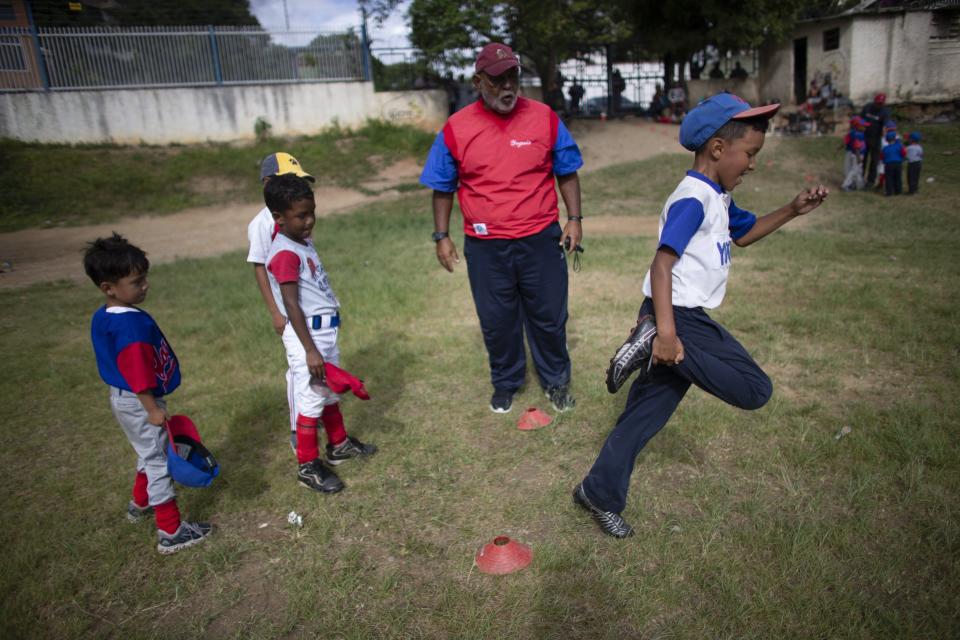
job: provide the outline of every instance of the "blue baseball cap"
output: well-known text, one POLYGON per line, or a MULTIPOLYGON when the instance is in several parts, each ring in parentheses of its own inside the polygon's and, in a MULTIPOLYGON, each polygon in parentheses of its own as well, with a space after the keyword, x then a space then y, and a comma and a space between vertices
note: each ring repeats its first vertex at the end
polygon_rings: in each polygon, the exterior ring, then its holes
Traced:
POLYGON ((725 124, 732 119, 738 120, 756 117, 772 117, 780 108, 780 103, 756 107, 752 107, 740 97, 730 93, 719 93, 705 100, 687 113, 682 122, 679 135, 680 144, 685 148, 691 151, 696 151, 725 124))
POLYGON ((914 131, 909 134, 909 138, 911 141, 918 142, 921 140, 921 136, 920 132, 916 131, 914 131))

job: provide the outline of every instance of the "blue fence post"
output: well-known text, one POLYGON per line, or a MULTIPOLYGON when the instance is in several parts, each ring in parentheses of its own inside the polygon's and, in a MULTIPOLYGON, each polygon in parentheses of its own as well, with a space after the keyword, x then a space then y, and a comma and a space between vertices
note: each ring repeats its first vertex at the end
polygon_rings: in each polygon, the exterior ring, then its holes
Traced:
POLYGON ((362 20, 361 27, 361 48, 363 80, 368 81, 372 80, 371 65, 367 27, 367 15, 365 7, 361 7, 362 20))
POLYGON ((214 69, 215 80, 217 85, 222 85, 223 83, 221 63, 214 27, 211 25, 208 30, 210 43, 212 60, 214 69))
POLYGON ((27 1, 25 4, 30 31, 35 53, 37 68, 44 91, 50 91, 50 82, 45 59, 41 47, 38 31, 33 19, 31 3, 27 1))

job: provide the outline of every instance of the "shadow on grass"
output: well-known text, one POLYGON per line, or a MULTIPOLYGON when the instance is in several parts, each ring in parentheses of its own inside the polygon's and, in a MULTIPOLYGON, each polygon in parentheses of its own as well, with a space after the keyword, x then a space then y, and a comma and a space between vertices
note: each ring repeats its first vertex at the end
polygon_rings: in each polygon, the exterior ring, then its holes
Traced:
POLYGON ((387 417, 403 395, 407 379, 407 370, 415 355, 403 334, 394 331, 379 335, 375 341, 350 354, 348 360, 343 363, 345 367, 359 377, 374 382, 368 389, 371 396, 371 401, 353 403, 346 418, 348 432, 353 433, 354 425, 364 425, 363 434, 394 432, 400 432, 405 426, 403 422, 387 417))
POLYGON ((275 387, 264 385, 251 389, 246 397, 245 406, 239 407, 227 426, 226 438, 217 445, 218 449, 215 453, 222 472, 208 490, 196 492, 191 501, 191 510, 204 514, 216 513, 219 502, 226 497, 242 504, 253 500, 269 489, 268 477, 263 471, 276 444, 276 429, 278 422, 286 423, 286 408, 278 402, 275 387))

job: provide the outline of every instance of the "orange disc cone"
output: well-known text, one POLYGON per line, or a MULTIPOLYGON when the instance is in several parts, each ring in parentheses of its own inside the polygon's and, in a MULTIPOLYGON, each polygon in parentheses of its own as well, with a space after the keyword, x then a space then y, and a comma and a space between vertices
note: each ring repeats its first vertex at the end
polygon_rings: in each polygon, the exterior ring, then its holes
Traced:
POLYGON ((523 430, 534 430, 549 425, 553 419, 549 415, 535 407, 530 407, 521 414, 517 424, 518 429, 523 430))
POLYGON ((484 573, 498 575, 508 574, 524 568, 529 565, 532 560, 532 551, 528 546, 510 539, 506 536, 498 536, 492 542, 485 545, 476 553, 475 563, 480 571, 484 573))

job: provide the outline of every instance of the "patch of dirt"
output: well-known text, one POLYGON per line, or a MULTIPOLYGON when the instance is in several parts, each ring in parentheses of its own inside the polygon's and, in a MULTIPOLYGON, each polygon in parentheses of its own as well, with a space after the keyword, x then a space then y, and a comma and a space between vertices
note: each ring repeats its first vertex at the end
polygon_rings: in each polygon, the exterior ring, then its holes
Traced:
POLYGON ((361 188, 376 192, 380 192, 405 184, 418 182, 423 166, 413 158, 404 158, 383 168, 376 177, 361 184, 361 188))
POLYGON ((643 160, 662 153, 687 153, 678 142, 679 126, 670 124, 659 124, 640 119, 615 120, 617 121, 578 120, 571 123, 570 130, 584 157, 584 170, 591 171, 615 164, 643 160))
MULTIPOLYGON (((131 239, 148 253, 152 264, 160 264, 178 259, 211 257, 247 247, 246 226, 263 205, 259 201, 192 208, 169 215, 125 218, 111 223, 77 227, 26 230, 0 234, 0 264, 10 263, 13 269, 0 271, 0 288, 15 288, 42 282, 61 280, 83 281, 86 277, 80 266, 81 256, 87 242, 115 231, 131 239)), ((677 126, 655 124, 642 120, 629 119, 620 121, 575 121, 570 128, 583 153, 586 172, 614 164, 644 159, 662 153, 683 152, 677 141, 677 126)), ((380 194, 373 196, 349 189, 319 186, 315 189, 318 216, 354 210, 372 201, 397 197, 395 186, 416 181, 421 169, 417 159, 409 158, 386 166, 374 180, 365 183, 364 187, 380 194)), ((597 216, 591 223, 590 233, 605 234, 656 235, 656 220, 623 216, 597 216)), ((204 179, 190 183, 189 188, 215 193, 226 193, 237 188, 228 180, 204 179)), ((337 141, 338 146, 352 145, 354 138, 337 141)))

